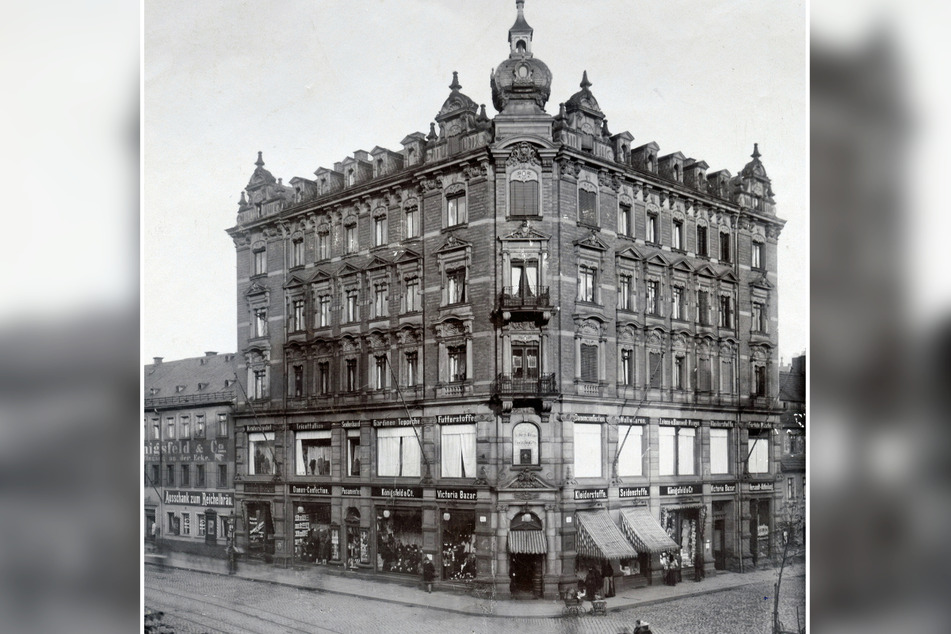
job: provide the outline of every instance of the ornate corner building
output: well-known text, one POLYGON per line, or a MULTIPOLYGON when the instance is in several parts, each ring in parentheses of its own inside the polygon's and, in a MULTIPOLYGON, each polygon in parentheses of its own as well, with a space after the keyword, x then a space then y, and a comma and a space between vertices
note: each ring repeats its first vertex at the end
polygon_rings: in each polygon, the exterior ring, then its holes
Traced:
POLYGON ((266 169, 260 153, 231 230, 237 257, 239 375, 246 395, 235 413, 237 543, 251 554, 282 565, 324 563, 391 574, 415 574, 423 554, 433 554, 442 583, 483 582, 507 593, 552 597, 605 558, 613 562, 619 584, 660 583, 672 561, 689 577, 767 565, 777 550, 778 465, 777 240, 784 222, 775 216, 773 191, 757 148, 737 176, 676 152, 661 156, 656 142, 634 146, 632 133, 612 134, 585 73, 579 91, 547 113, 552 73, 533 53, 532 34, 519 0, 517 20, 508 33, 509 55, 490 76, 494 118, 463 93, 457 74, 430 130, 406 135, 401 152, 378 147, 284 184, 266 169))

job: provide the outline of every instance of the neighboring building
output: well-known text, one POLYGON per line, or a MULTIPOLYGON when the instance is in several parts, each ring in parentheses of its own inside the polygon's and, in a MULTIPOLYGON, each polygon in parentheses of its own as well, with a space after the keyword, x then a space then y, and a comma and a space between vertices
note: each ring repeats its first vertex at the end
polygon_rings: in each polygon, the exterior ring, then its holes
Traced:
POLYGON ((805 467, 806 441, 806 356, 802 355, 792 359, 791 366, 780 370, 780 399, 783 409, 780 421, 780 427, 782 442, 782 453, 780 461, 780 469, 783 480, 783 507, 777 514, 780 524, 777 529, 788 530, 793 539, 790 543, 791 552, 802 554, 805 545, 806 471, 805 467))
POLYGON ((318 560, 386 573, 414 573, 422 553, 433 554, 444 581, 475 578, 503 591, 550 597, 603 557, 614 559, 621 585, 660 582, 665 553, 678 550, 688 576, 767 565, 778 549, 773 533, 782 492, 775 484, 778 473, 777 240, 784 222, 775 216, 772 188, 757 149, 737 177, 677 152, 662 155, 655 142, 632 146, 633 134, 611 134, 585 73, 579 89, 552 114, 545 111, 553 75, 532 51, 532 34, 519 0, 517 20, 508 33, 510 52, 490 78, 495 118, 464 94, 454 72, 449 94, 428 133, 407 134, 399 152, 378 147, 284 184, 265 169, 260 153, 231 230, 237 258, 239 372, 248 397, 235 411, 237 543, 252 555, 283 563, 318 560))
POLYGON ((202 357, 164 362, 160 356, 144 367, 145 517, 146 539, 163 548, 199 553, 223 555, 227 538, 232 533, 234 509, 234 473, 233 407, 236 396, 235 355, 208 352, 202 357), (158 530, 153 532, 155 522, 158 530))

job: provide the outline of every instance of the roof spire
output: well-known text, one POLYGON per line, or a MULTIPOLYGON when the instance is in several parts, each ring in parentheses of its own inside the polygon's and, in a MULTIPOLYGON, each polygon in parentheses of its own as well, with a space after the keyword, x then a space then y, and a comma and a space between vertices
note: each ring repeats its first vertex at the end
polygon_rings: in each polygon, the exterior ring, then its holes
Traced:
POLYGON ((256 163, 255 161, 255 165, 259 167, 263 167, 264 166, 264 162, 262 156, 262 152, 258 150, 258 157, 256 163))
POLYGON ((583 72, 583 77, 580 86, 582 89, 586 89, 590 87, 592 85, 588 79, 587 74, 585 69, 583 72))
POLYGON ((759 152, 758 147, 758 143, 754 143, 754 151, 752 155, 750 156, 754 159, 758 159, 761 155, 759 152))
POLYGON ((449 86, 451 90, 456 91, 462 88, 458 81, 458 72, 453 70, 453 77, 452 84, 449 86))

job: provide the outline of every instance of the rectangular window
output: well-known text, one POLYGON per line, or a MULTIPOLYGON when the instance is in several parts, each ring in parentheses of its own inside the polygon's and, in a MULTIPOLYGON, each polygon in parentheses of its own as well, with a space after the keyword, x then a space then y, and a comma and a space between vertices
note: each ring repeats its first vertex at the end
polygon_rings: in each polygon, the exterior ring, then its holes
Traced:
POLYGON ((228 468, 227 464, 219 464, 218 467, 218 488, 228 488, 230 484, 228 478, 228 468))
POLYGON ((415 277, 405 279, 405 290, 404 294, 405 312, 414 312, 420 310, 419 291, 419 279, 415 277))
POLYGON ((414 351, 405 353, 406 367, 406 385, 411 387, 417 385, 419 380, 418 371, 418 352, 414 351))
POLYGON ((358 291, 355 289, 350 289, 346 291, 345 298, 345 323, 350 323, 358 321, 359 317, 358 304, 358 291))
POLYGON ((346 359, 346 391, 351 392, 356 391, 357 387, 357 359, 346 359))
POLYGON ((166 420, 167 425, 166 426, 166 440, 171 440, 176 438, 176 432, 175 417, 167 417, 166 420))
POLYGON ((360 476, 360 429, 347 429, 347 454, 348 476, 360 476))
POLYGON ((190 513, 183 512, 181 516, 181 535, 190 535, 190 513))
POLYGON ((712 373, 711 360, 708 358, 702 358, 698 360, 698 366, 697 389, 701 392, 712 392, 712 373))
POLYGON ((648 280, 646 286, 646 310, 647 314, 655 315, 659 315, 659 281, 655 280, 648 280))
POLYGON ((701 326, 710 326, 709 313, 710 309, 709 302, 709 291, 699 290, 697 293, 697 320, 701 326))
POLYGON ((640 425, 618 425, 618 441, 619 445, 618 466, 618 476, 643 476, 643 435, 644 427, 640 425))
POLYGON ((674 475, 676 472, 676 427, 661 426, 658 430, 659 436, 658 452, 659 454, 659 476, 674 475))
POLYGON ((387 382, 387 366, 386 368, 387 361, 385 355, 375 357, 374 374, 374 387, 377 389, 385 389, 387 382))
POLYGON ((321 295, 318 299, 318 327, 326 327, 331 325, 331 316, 332 304, 330 295, 321 295))
POLYGON ((196 513, 197 527, 197 535, 200 537, 204 537, 206 534, 206 521, 204 513, 196 513))
POLYGON ((322 395, 326 395, 330 393, 330 365, 328 361, 323 361, 318 363, 318 393, 322 395))
POLYGON ((166 467, 166 478, 165 487, 171 487, 175 486, 175 465, 169 463, 166 467))
POLYGON ((770 430, 751 430, 749 433, 749 438, 747 449, 749 454, 748 463, 748 473, 769 473, 769 446, 770 430))
POLYGON ((733 384, 734 380, 733 373, 733 362, 730 360, 721 360, 720 385, 720 393, 729 394, 733 393, 733 384))
POLYGON ((346 253, 354 253, 358 251, 358 246, 357 225, 354 224, 349 226, 345 227, 345 235, 346 253))
POLYGON ((683 221, 674 219, 672 227, 672 248, 678 250, 683 250, 684 246, 684 228, 683 221))
POLYGON ((167 516, 168 518, 168 534, 180 535, 180 518, 172 512, 168 512, 167 516))
POLYGON ((261 275, 266 274, 267 270, 266 265, 266 250, 262 249, 253 250, 253 264, 252 275, 261 275))
POLYGON ((205 438, 205 414, 197 414, 195 424, 195 438, 205 438))
POLYGON ((419 216, 419 212, 418 207, 414 206, 406 209, 405 215, 406 231, 406 238, 414 238, 419 237, 420 233, 419 216))
POLYGON ((659 244, 659 220, 657 214, 649 213, 647 216, 647 230, 646 241, 650 243, 659 244))
POLYGON ((578 195, 579 217, 580 222, 592 226, 597 226, 597 196, 596 192, 591 191, 584 189, 578 189, 578 195))
POLYGON ((151 464, 149 471, 149 478, 148 485, 154 487, 161 486, 160 477, 160 469, 158 464, 151 464))
POLYGON ((267 309, 263 307, 253 308, 253 337, 263 337, 267 336, 267 309))
POLYGON ((151 440, 161 440, 161 433, 160 418, 153 418, 151 424, 152 433, 151 440))
POLYGON ((180 418, 180 431, 181 429, 180 438, 183 439, 187 439, 191 438, 190 429, 190 417, 187 415, 182 415, 180 418))
POLYGON ((459 345, 457 346, 451 346, 447 348, 449 364, 449 381, 454 382, 465 381, 467 377, 466 358, 466 345, 459 345))
POLYGON ((755 332, 765 332, 764 305, 758 302, 754 302, 752 305, 752 330, 755 332))
POLYGON ((298 431, 295 436, 296 448, 296 458, 295 471, 296 475, 331 476, 331 463, 332 443, 330 430, 319 430, 317 431, 298 431))
POLYGON ((263 433, 248 433, 248 463, 249 475, 272 475, 274 472, 275 461, 274 460, 274 432, 265 432, 263 433))
POLYGON ((466 197, 464 191, 451 197, 447 197, 447 226, 453 226, 466 223, 467 221, 466 197))
POLYGON ((630 237, 632 234, 632 210, 631 205, 621 203, 619 206, 618 217, 618 234, 624 236, 630 237))
POLYGON ((534 180, 525 181, 515 180, 510 180, 510 213, 514 216, 535 216, 539 214, 538 193, 538 181, 534 180))
POLYGON ((185 487, 190 487, 190 465, 186 464, 181 464, 181 475, 180 486, 185 487))
POLYGON ((381 477, 420 477, 421 454, 417 431, 412 427, 397 427, 393 428, 377 428, 377 454, 378 458, 377 475, 381 477))
POLYGON ((295 299, 292 303, 292 307, 291 322, 289 330, 292 332, 297 332, 305 330, 306 325, 305 310, 305 301, 302 299, 295 299))
POLYGON ((708 232, 708 227, 701 225, 697 225, 697 256, 708 257, 709 253, 708 232))
POLYGON ((584 478, 598 478, 602 476, 601 428, 601 424, 590 424, 574 423, 574 476, 584 478))
POLYGON ((589 344, 580 344, 580 364, 581 376, 579 377, 582 381, 595 382, 599 381, 598 362, 598 346, 589 344))
POLYGON ((205 464, 196 464, 196 487, 203 488, 206 486, 206 481, 205 464))
POLYGON ((676 285, 673 289, 672 298, 672 319, 683 320, 684 318, 684 303, 685 289, 676 285))
POLYGON ((218 426, 217 435, 220 437, 226 437, 229 435, 228 426, 228 417, 226 413, 218 413, 218 426))
POLYGON ((466 302, 466 268, 458 268, 447 272, 447 304, 454 304, 466 302))
POLYGON ((441 425, 441 477, 460 478, 474 478, 476 474, 476 424, 469 425, 441 425))
POLYGON ((510 275, 512 287, 512 294, 522 298, 531 298, 536 297, 538 291, 539 277, 538 260, 514 260, 511 262, 510 275))
POLYGON ((711 474, 729 474, 729 430, 721 428, 714 428, 710 430, 710 470, 711 474))
POLYGON ((295 239, 292 244, 292 267, 299 267, 304 265, 304 244, 302 239, 295 239))
POLYGON ((661 426, 659 430, 659 475, 693 475, 695 471, 695 459, 696 429, 692 427, 681 427, 661 426))
POLYGON ((252 372, 253 380, 251 394, 251 399, 262 399, 267 398, 267 369, 257 369, 252 372))
POLYGON ((318 260, 323 260, 331 258, 330 249, 330 236, 328 232, 320 232, 317 237, 318 260))
POLYGON ((385 216, 381 216, 374 219, 374 246, 381 246, 387 244, 387 225, 385 216))
POLYGON ((634 362, 633 351, 630 349, 622 349, 621 354, 621 383, 624 385, 630 386, 634 384, 634 362))
POLYGON ((762 243, 752 242, 751 260, 751 264, 752 268, 757 269, 763 269, 762 254, 762 243))
POLYGON ((765 366, 757 365, 759 366, 755 366, 754 372, 755 388, 754 395, 758 397, 766 396, 766 370, 765 366))
POLYGON ((662 355, 658 352, 649 352, 649 387, 651 388, 658 389, 662 387, 662 355))
POLYGON ((376 317, 383 317, 388 316, 388 289, 386 283, 379 283, 374 285, 374 309, 376 317))
POLYGON ((733 321, 732 298, 727 296, 719 296, 720 303, 719 308, 719 327, 724 328, 733 328, 733 321))
POLYGON ((292 378, 290 382, 290 396, 293 398, 302 398, 304 395, 304 370, 302 365, 294 365, 291 372, 292 378))
POLYGON ((678 428, 677 440, 678 444, 678 475, 693 475, 695 472, 695 445, 696 429, 691 427, 678 428))
POLYGON ((617 307, 620 310, 631 310, 632 279, 630 275, 620 275, 619 278, 618 288, 617 307))
POLYGON ((796 497, 795 493, 794 478, 789 476, 787 479, 787 489, 786 493, 787 499, 792 500, 796 497))
POLYGON ((685 373, 686 361, 684 356, 676 356, 674 359, 674 369, 673 367, 674 374, 673 378, 674 380, 674 388, 678 390, 686 389, 685 382, 686 371, 685 373))
POLYGON ((727 232, 720 232, 720 249, 721 255, 720 260, 724 262, 730 262, 731 249, 730 246, 730 234, 727 232))
POLYGON ((595 303, 596 273, 597 270, 595 268, 582 265, 579 269, 578 294, 578 301, 595 303))

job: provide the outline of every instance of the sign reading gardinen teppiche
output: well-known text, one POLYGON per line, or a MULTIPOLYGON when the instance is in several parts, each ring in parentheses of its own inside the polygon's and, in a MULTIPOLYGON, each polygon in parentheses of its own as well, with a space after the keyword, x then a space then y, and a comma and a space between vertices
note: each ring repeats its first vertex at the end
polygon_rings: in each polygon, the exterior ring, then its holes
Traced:
POLYGON ((164 490, 164 504, 170 504, 190 506, 233 508, 234 504, 234 497, 232 493, 225 492, 188 491, 180 490, 164 490))

